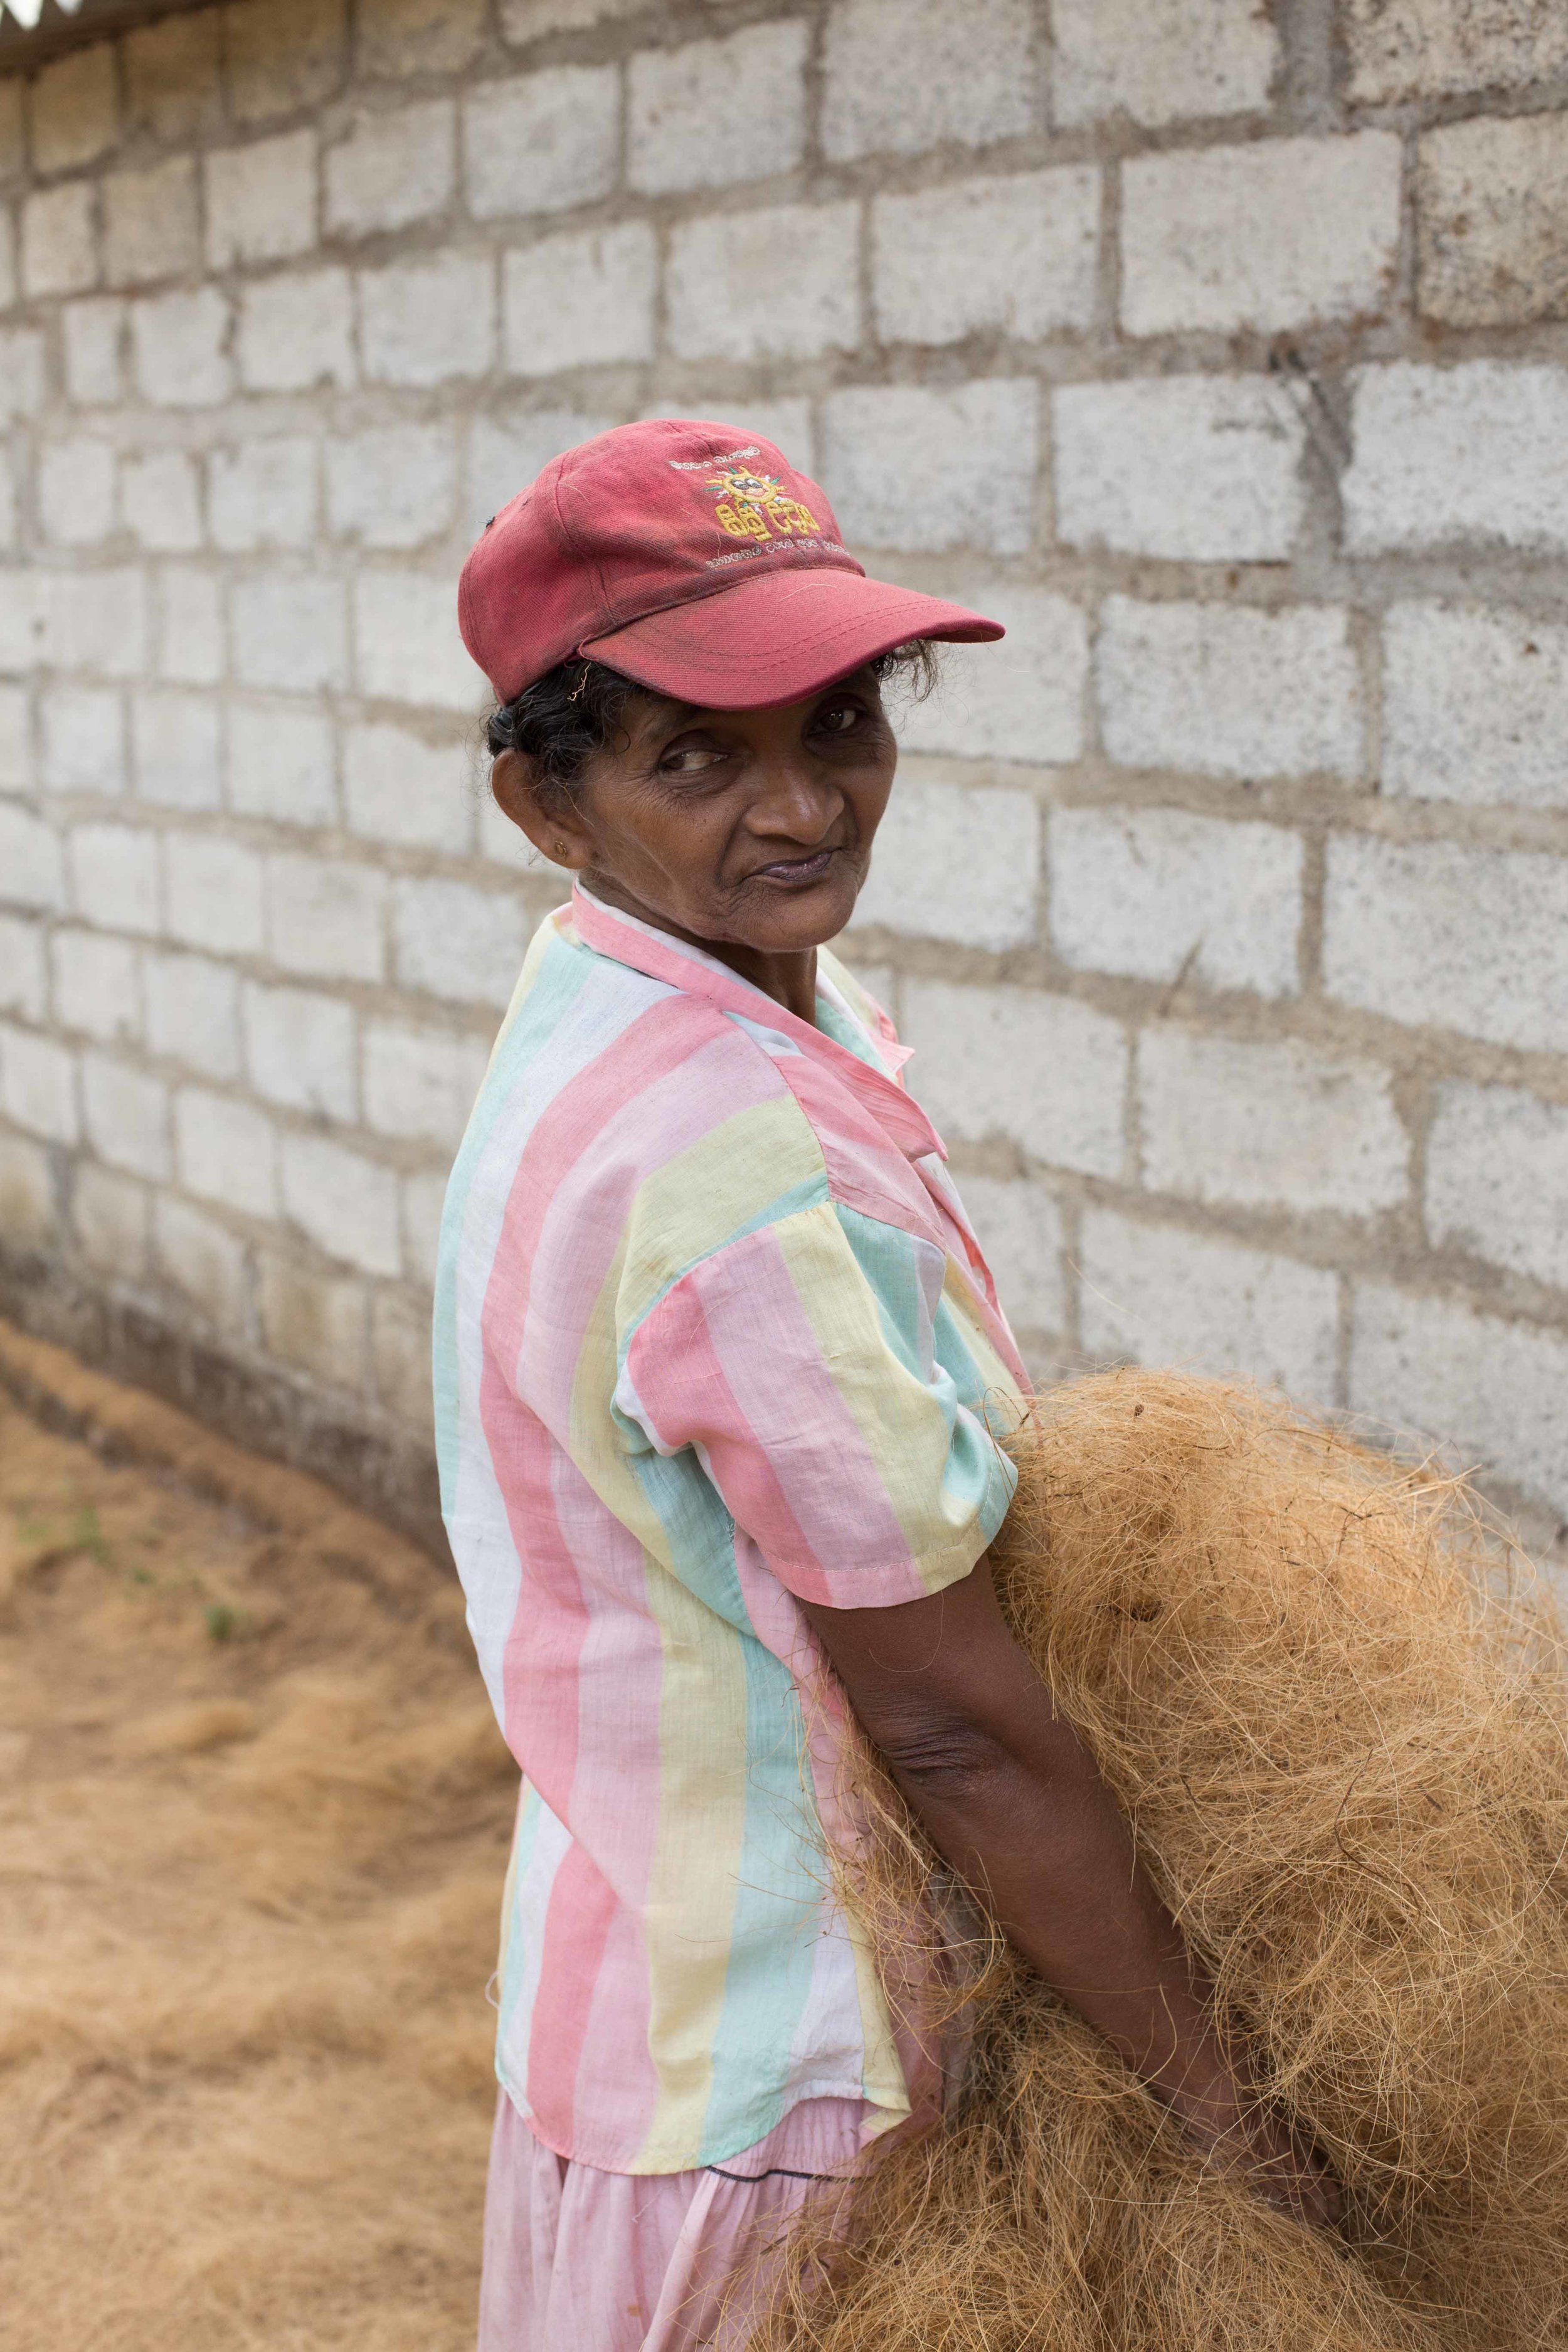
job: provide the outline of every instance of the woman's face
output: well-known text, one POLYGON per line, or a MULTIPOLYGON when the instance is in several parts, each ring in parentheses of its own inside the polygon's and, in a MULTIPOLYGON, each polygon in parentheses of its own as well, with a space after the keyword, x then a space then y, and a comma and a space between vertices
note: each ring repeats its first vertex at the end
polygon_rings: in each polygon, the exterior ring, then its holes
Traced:
POLYGON ((892 784, 897 751, 876 678, 867 668, 799 703, 768 709, 717 712, 640 694, 628 703, 617 741, 591 760, 568 807, 550 813, 533 796, 527 762, 515 753, 501 753, 491 771, 495 798, 548 858, 576 870, 597 897, 666 929, 765 954, 801 953, 832 939, 847 925, 868 871, 871 845, 892 784))

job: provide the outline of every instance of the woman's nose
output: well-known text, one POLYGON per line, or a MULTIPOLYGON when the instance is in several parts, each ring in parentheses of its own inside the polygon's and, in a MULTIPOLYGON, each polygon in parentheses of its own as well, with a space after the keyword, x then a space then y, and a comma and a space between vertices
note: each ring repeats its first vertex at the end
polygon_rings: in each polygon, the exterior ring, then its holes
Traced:
POLYGON ((821 840, 839 815, 845 804, 843 793, 836 782, 805 759, 784 759, 769 764, 750 808, 749 822, 754 831, 785 835, 811 845, 821 840))

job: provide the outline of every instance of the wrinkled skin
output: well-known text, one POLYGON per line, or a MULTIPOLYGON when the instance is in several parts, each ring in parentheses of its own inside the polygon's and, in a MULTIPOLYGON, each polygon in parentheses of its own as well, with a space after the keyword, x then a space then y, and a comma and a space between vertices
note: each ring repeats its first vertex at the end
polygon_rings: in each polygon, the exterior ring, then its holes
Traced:
POLYGON ((571 799, 540 800, 522 755, 506 751, 495 761, 491 786, 498 803, 545 856, 575 872, 601 900, 718 956, 804 1020, 814 1018, 816 950, 846 928, 868 869, 873 841, 892 788, 898 750, 874 675, 865 669, 800 703, 759 710, 706 711, 647 694, 630 701, 622 739, 593 759, 571 799))

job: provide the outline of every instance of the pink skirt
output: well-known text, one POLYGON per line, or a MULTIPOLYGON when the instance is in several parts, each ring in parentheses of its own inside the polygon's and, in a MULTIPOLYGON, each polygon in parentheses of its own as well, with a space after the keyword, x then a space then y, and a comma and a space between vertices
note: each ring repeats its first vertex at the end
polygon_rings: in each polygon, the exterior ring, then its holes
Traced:
POLYGON ((821 2099, 802 2103, 763 2142, 717 2168, 663 2175, 617 2175, 559 2157, 538 2141, 503 2092, 497 2109, 487 2194, 478 2352, 740 2352, 748 2333, 747 2315, 767 2279, 766 2251, 817 2183, 854 2169, 864 2107, 858 2100, 821 2099), (743 2271, 754 2276, 728 2299, 725 2292, 743 2271))

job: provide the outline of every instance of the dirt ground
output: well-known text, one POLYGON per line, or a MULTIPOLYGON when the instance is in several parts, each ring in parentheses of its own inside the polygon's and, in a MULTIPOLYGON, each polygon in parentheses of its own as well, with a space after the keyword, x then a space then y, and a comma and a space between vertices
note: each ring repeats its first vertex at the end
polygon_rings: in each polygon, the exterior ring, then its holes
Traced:
POLYGON ((5 2352, 465 2351, 472 2344, 484 2166, 493 2097, 486 1995, 517 1778, 486 1706, 454 1591, 432 1567, 429 1594, 390 1596, 148 1468, 109 1465, 85 1444, 51 1434, 0 1397, 0 2347, 5 2352))

